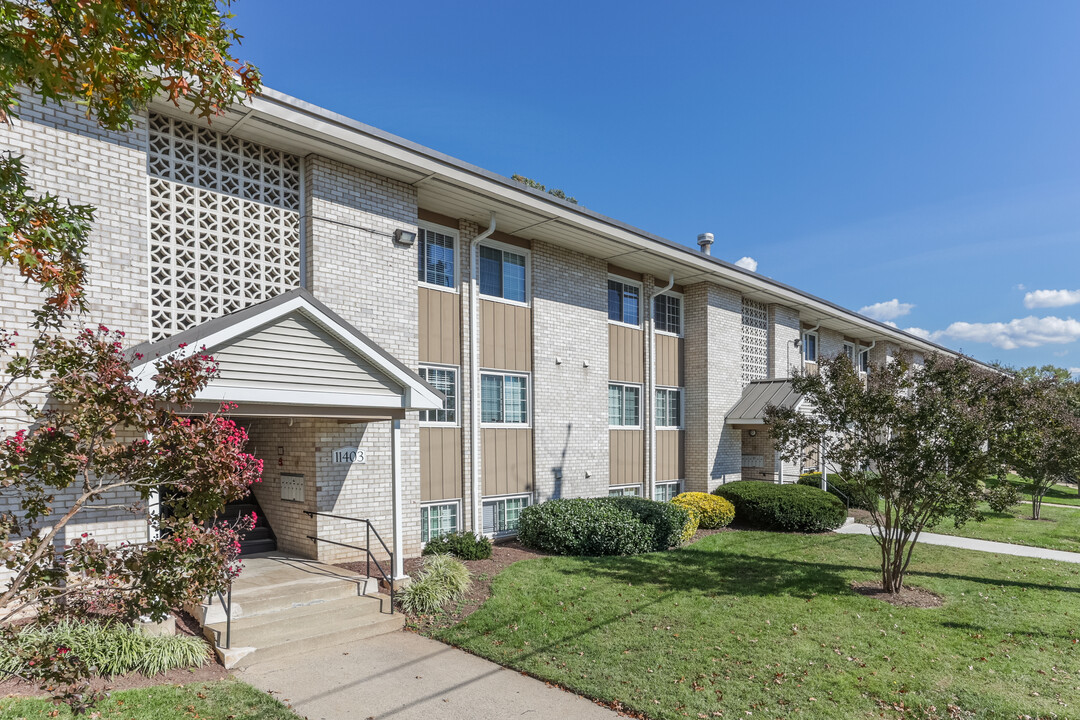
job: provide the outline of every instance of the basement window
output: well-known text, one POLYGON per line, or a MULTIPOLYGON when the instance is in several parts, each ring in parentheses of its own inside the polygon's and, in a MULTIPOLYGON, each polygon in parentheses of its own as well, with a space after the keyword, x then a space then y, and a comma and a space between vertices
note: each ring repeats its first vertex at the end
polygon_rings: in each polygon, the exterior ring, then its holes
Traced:
POLYGON ((499 536, 512 534, 516 533, 521 512, 530 505, 530 496, 525 496, 494 499, 490 500, 485 500, 482 507, 483 521, 483 533, 487 535, 499 536))
POLYGON ((458 531, 459 502, 445 503, 421 506, 421 541, 425 544, 431 540, 458 531))

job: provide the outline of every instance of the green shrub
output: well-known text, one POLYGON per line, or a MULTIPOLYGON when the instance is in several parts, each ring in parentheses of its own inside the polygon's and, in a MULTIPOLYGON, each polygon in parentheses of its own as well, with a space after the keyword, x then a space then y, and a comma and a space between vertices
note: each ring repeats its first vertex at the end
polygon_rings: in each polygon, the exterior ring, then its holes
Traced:
POLYGON ((630 555, 660 550, 679 545, 696 531, 696 524, 687 532, 693 521, 690 512, 684 508, 639 497, 612 497, 553 500, 524 509, 519 520, 518 538, 522 543, 541 550, 562 555, 602 556, 607 555, 630 555))
POLYGON ((727 499, 718 496, 700 492, 685 492, 674 497, 671 502, 675 505, 696 511, 699 517, 699 527, 706 529, 724 528, 731 523, 735 515, 735 508, 727 499))
POLYGON ((470 572, 460 560, 444 554, 427 555, 423 561, 423 566, 409 586, 398 595, 401 608, 412 615, 431 614, 439 611, 446 604, 462 598, 470 585, 470 572))
MULTIPOLYGON (((865 497, 838 474, 828 474, 828 492, 838 498, 849 507, 870 510, 874 509, 872 501, 865 497)), ((816 472, 802 474, 798 481, 799 485, 820 489, 821 481, 821 472, 816 472)))
POLYGON ((519 518, 518 540, 528 546, 554 554, 587 556, 630 555, 648 552, 653 547, 653 530, 627 509, 612 502, 615 498, 589 498, 552 500, 523 509, 519 518))
POLYGON ((996 482, 989 482, 984 484, 984 495, 987 503, 993 511, 1001 513, 1007 512, 1022 501, 1022 496, 1018 487, 1005 479, 1000 479, 996 482))
POLYGON ((819 489, 802 485, 780 485, 756 481, 740 481, 719 486, 713 493, 729 500, 733 504, 740 525, 760 529, 796 532, 822 532, 832 530, 844 524, 847 513, 842 502, 834 496, 819 489))
POLYGON ((178 635, 151 637, 134 628, 117 623, 81 622, 65 620, 48 626, 30 625, 20 630, 13 641, 0 644, 0 674, 25 674, 29 668, 23 667, 24 659, 33 655, 36 649, 48 647, 53 651, 57 648, 65 648, 99 675, 110 676, 136 672, 149 676, 161 674, 172 669, 201 666, 208 658, 209 648, 204 638, 178 635))
POLYGON ((492 554, 492 541, 487 537, 469 531, 460 533, 451 533, 428 541, 423 550, 423 555, 448 554, 463 560, 481 560, 490 558, 492 554))

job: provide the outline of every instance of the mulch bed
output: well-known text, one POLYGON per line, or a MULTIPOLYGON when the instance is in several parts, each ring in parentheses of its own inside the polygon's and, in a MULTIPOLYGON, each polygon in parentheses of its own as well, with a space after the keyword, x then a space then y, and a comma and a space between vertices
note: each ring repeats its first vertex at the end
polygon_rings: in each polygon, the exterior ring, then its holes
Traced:
MULTIPOLYGON (((96 691, 116 691, 163 685, 175 685, 214 682, 228 678, 228 672, 214 653, 210 652, 206 663, 199 668, 175 669, 160 675, 150 676, 135 673, 111 677, 94 677, 89 680, 91 688, 96 691)), ((35 683, 9 677, 0 681, 0 697, 28 696, 45 697, 52 695, 49 691, 43 690, 35 683)), ((181 610, 173 613, 176 620, 177 635, 187 635, 202 636, 201 629, 193 616, 181 610)))
POLYGON ((869 510, 858 508, 850 508, 848 511, 848 515, 854 519, 855 523, 869 525, 873 525, 872 514, 869 510))
POLYGON ((858 594, 887 602, 896 606, 922 608, 936 608, 942 606, 943 598, 935 593, 924 589, 912 587, 904 587, 900 593, 892 594, 884 592, 880 583, 875 581, 852 582, 852 590, 858 594))

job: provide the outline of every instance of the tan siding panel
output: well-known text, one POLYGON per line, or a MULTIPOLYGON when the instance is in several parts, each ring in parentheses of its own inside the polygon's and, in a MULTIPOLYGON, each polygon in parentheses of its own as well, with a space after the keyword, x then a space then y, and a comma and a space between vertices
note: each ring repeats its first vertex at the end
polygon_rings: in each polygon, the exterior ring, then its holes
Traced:
POLYGON ((481 323, 481 366, 486 368, 525 371, 531 371, 532 346, 531 308, 482 299, 480 305, 481 323))
POLYGON ((660 482, 685 479, 684 431, 678 430, 658 430, 656 434, 657 438, 657 461, 656 480, 660 482))
POLYGON ((531 492, 533 488, 532 429, 501 428, 485 428, 481 430, 482 484, 483 495, 489 496, 531 492))
POLYGON ((609 378, 614 381, 636 383, 642 383, 644 378, 643 330, 609 324, 609 378))
POLYGON ((609 448, 610 454, 609 485, 625 485, 642 483, 644 478, 644 433, 640 430, 610 430, 609 448))
POLYGON ((672 336, 656 334, 656 384, 662 386, 681 387, 685 385, 684 356, 684 339, 672 336))
POLYGON ((419 291, 419 361, 455 365, 460 365, 460 296, 456 293, 447 292, 421 287, 419 291))
POLYGON ((421 427, 420 433, 421 495, 421 500, 425 502, 429 501, 460 498, 462 489, 461 436, 460 428, 421 427))
POLYGON ((223 347, 213 348, 212 354, 221 366, 220 380, 229 386, 309 391, 325 391, 344 388, 383 395, 401 395, 402 389, 372 365, 310 319, 297 312, 266 326, 254 330, 223 347))

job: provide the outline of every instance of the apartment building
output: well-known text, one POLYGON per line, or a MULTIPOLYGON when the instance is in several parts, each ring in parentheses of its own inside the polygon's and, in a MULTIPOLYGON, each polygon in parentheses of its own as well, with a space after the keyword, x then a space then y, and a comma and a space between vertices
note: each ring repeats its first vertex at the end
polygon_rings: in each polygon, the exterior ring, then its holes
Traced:
MULTIPOLYGON (((452 530, 474 530, 498 537, 512 534, 522 508, 548 499, 626 494, 662 499, 744 478, 792 482, 801 468, 779 461, 760 414, 772 402, 798 402, 784 381, 795 367, 812 367, 820 358, 844 352, 866 370, 905 350, 915 356, 948 350, 710 255, 713 237, 702 235, 699 250, 675 243, 281 93, 269 90, 207 125, 166 104, 152 106, 130 133, 104 132, 74 108, 25 103, 14 126, 0 133, 0 147, 25 155, 37 189, 100 208, 89 256, 89 321, 124 330, 143 357, 139 382, 151 382, 154 358, 170 353, 210 351, 223 367, 191 412, 212 411, 222 400, 238 403, 234 415, 250 432, 250 450, 265 461, 264 481, 254 489, 279 551, 335 562, 353 557, 365 530, 351 518, 367 519, 396 548, 395 571, 431 537, 452 530)), ((145 523, 105 510, 70 530, 108 541, 140 541, 148 531, 145 523)), ((0 304, 5 319, 26 320, 39 298, 12 273, 5 272, 0 304)))

